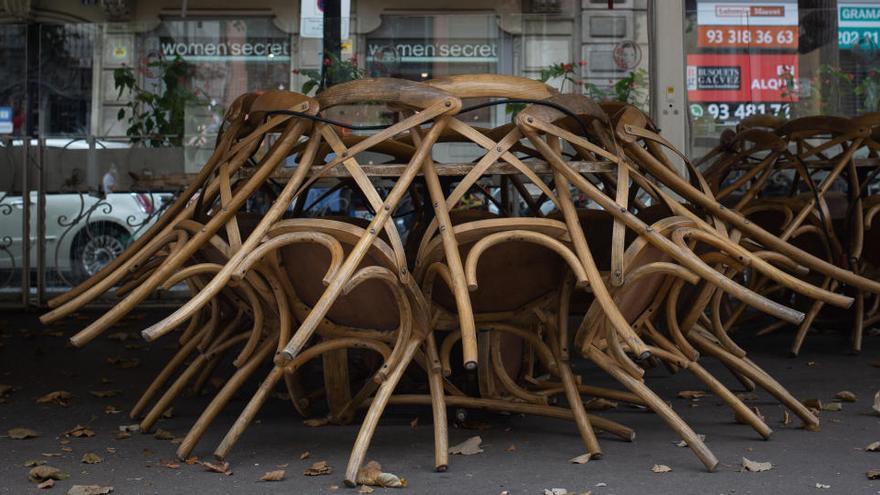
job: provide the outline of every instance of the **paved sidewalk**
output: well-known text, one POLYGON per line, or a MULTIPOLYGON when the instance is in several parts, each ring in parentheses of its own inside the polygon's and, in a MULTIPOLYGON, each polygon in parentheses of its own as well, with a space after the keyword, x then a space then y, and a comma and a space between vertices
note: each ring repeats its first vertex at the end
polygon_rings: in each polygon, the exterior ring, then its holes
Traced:
MULTIPOLYGON (((770 441, 763 441, 748 427, 734 423, 732 413, 711 395, 695 402, 676 398, 677 391, 701 388, 688 375, 670 375, 663 369, 649 370, 647 380, 707 441, 721 463, 716 473, 707 473, 688 449, 675 446, 678 439, 655 414, 624 407, 598 413, 636 429, 636 442, 628 443, 600 434, 605 457, 582 466, 567 462, 584 451, 573 424, 557 420, 517 416, 481 417, 492 426, 487 430, 450 429, 451 445, 480 434, 484 453, 471 456, 452 456, 447 473, 433 473, 431 412, 412 408, 392 408, 384 416, 367 457, 408 480, 409 487, 398 491, 377 488, 375 493, 500 494, 542 494, 546 488, 566 488, 570 493, 617 494, 880 494, 880 480, 868 481, 865 472, 880 467, 880 452, 864 452, 865 446, 880 439, 880 416, 871 410, 872 396, 880 387, 880 337, 866 337, 865 352, 858 356, 847 355, 844 337, 832 334, 810 335, 801 358, 793 359, 784 356, 792 334, 788 332, 758 340, 738 336, 753 358, 799 397, 829 401, 836 392, 849 389, 859 398, 838 412, 823 412, 820 433, 782 425, 783 409, 762 392, 754 402, 775 432, 770 441), (773 463, 773 470, 758 473, 741 472, 741 457, 773 463), (657 475, 650 470, 654 464, 667 464, 673 471, 657 475), (418 427, 409 425, 418 416, 418 427)), ((66 337, 88 320, 74 320, 69 324, 45 329, 33 314, 5 312, 0 329, 0 383, 16 387, 0 404, 0 435, 14 427, 28 427, 40 433, 38 438, 24 440, 0 439, 0 494, 65 493, 74 484, 110 485, 120 494, 233 493, 357 493, 342 484, 342 474, 357 427, 307 427, 285 401, 271 399, 231 454, 232 476, 208 472, 202 466, 182 464, 177 470, 159 466, 162 460, 173 459, 176 444, 138 433, 123 441, 112 438, 120 425, 135 423, 127 418, 127 411, 170 354, 171 337, 147 347, 136 334, 162 311, 141 311, 118 328, 132 334, 124 343, 103 337, 80 351, 66 346, 66 337), (71 475, 48 490, 39 490, 28 479, 25 461, 39 458, 71 475), (70 407, 35 404, 36 398, 61 389, 74 394, 70 407), (328 476, 306 477, 302 470, 323 459, 333 468, 328 476), (63 432, 84 424, 96 433, 93 437, 64 439, 63 432), (280 482, 259 482, 264 472, 285 468, 288 477, 280 482), (120 396, 99 399, 89 392, 120 389, 120 396), (93 465, 80 462, 85 453, 97 453, 104 461, 93 465), (123 411, 118 414, 106 414, 107 405, 123 411), (304 451, 310 452, 309 459, 299 460, 304 451)), ((158 427, 182 437, 210 397, 186 397, 175 404, 172 417, 161 421, 158 427)), ((194 454, 207 459, 245 402, 240 398, 232 402, 198 446, 194 454)), ((578 363, 586 383, 616 386, 588 363, 578 363)), ((706 366, 736 391, 740 387, 707 358, 706 366)))

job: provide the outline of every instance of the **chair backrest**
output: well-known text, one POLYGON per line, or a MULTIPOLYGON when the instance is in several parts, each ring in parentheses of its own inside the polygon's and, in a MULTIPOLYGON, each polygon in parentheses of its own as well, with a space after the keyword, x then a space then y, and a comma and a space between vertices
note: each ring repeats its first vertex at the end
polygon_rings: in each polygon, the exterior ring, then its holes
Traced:
MULTIPOLYGON (((367 280, 346 294, 340 295, 326 316, 331 322, 349 327, 378 330, 393 330, 399 326, 399 314, 395 297, 386 284, 376 280, 367 280)), ((279 248, 278 258, 299 301, 311 308, 325 291, 324 279, 331 265, 331 255, 324 246, 313 243, 296 243, 279 248)), ((269 238, 292 232, 318 232, 330 235, 340 243, 346 256, 361 237, 366 235, 366 230, 357 224, 359 219, 300 218, 280 221, 269 231, 269 238)), ((380 266, 396 271, 393 251, 382 239, 376 239, 359 267, 380 266)))

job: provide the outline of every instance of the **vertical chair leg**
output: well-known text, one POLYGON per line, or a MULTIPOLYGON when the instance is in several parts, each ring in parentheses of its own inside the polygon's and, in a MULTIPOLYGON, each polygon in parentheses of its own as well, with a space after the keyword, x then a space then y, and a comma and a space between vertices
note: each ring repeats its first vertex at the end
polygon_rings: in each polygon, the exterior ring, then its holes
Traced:
POLYGON ((862 348, 862 342, 864 329, 865 295, 861 289, 857 289, 857 293, 855 298, 854 319, 852 334, 852 351, 855 353, 860 353, 862 348))
POLYGON ((600 459, 603 454, 595 433, 590 423, 579 392, 571 369, 568 362, 559 362, 558 367, 566 397, 574 417, 577 428, 584 442, 591 459, 600 459))
POLYGON ((221 460, 225 459, 229 452, 257 413, 261 408, 280 379, 284 372, 283 368, 275 365, 269 374, 261 384, 233 425, 228 431, 217 448, 214 453, 215 458, 221 460))
POLYGON ((442 373, 441 366, 433 334, 429 334, 426 338, 427 361, 426 366, 431 398, 435 451, 435 471, 444 472, 448 467, 448 424, 442 373))
POLYGON ((130 412, 130 418, 135 419, 143 412, 149 402, 174 372, 186 359, 191 354, 197 343, 198 339, 192 339, 177 351, 174 356, 163 368, 139 399, 130 412))
MULTIPOLYGON (((799 326, 794 340, 791 347, 790 352, 793 356, 797 356, 799 353, 807 333, 815 319, 824 305, 824 302, 817 300, 814 301, 804 319, 799 326)), ((828 283, 830 279, 826 279, 825 283, 821 284, 823 288, 827 286, 831 291, 835 290, 838 285, 837 280, 832 280, 828 283)))
POLYGON ((161 416, 170 406, 172 402, 183 390, 186 385, 202 367, 205 361, 205 354, 200 354, 178 377, 147 414, 140 424, 140 431, 149 432, 161 416))
POLYGON ((714 471, 719 461, 694 431, 670 407, 642 382, 635 379, 615 365, 611 359, 602 353, 599 349, 591 347, 588 357, 602 369, 627 388, 641 397, 655 413, 662 417, 673 430, 677 432, 709 471, 714 471))
POLYGON ((412 339, 407 345, 398 365, 389 375, 379 388, 363 421, 350 456, 345 475, 345 484, 350 487, 356 486, 357 473, 362 464, 379 420, 394 390, 413 357, 421 342, 417 339, 412 339))

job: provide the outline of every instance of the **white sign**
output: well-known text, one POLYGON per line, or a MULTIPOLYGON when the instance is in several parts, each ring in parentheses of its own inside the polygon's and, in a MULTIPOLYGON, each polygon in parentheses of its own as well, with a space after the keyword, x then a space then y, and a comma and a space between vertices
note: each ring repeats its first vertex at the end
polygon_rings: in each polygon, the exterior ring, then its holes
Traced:
POLYGON ((733 26, 798 26, 798 7, 796 1, 757 2, 712 2, 700 1, 697 7, 697 21, 700 26, 712 25, 733 26))
POLYGON ((11 134, 13 131, 13 124, 12 120, 13 116, 13 112, 11 107, 0 107, 0 134, 11 134))
MULTIPOLYGON (((323 38, 324 7, 324 0, 301 0, 300 27, 300 36, 306 38, 323 38)), ((341 0, 341 6, 340 10, 341 20, 341 39, 347 39, 349 35, 351 0, 341 0)))

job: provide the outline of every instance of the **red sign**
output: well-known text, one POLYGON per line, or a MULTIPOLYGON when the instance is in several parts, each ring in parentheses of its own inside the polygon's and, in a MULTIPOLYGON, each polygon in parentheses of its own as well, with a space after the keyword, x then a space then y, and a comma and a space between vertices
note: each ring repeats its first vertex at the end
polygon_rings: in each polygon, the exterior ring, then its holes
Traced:
POLYGON ((733 55, 696 54, 687 56, 687 77, 688 97, 690 102, 797 102, 797 96, 789 85, 796 83, 798 76, 798 54, 762 55, 733 55))
POLYGON ((797 49, 798 44, 798 26, 698 26, 698 48, 751 48, 755 49, 768 48, 797 49))

